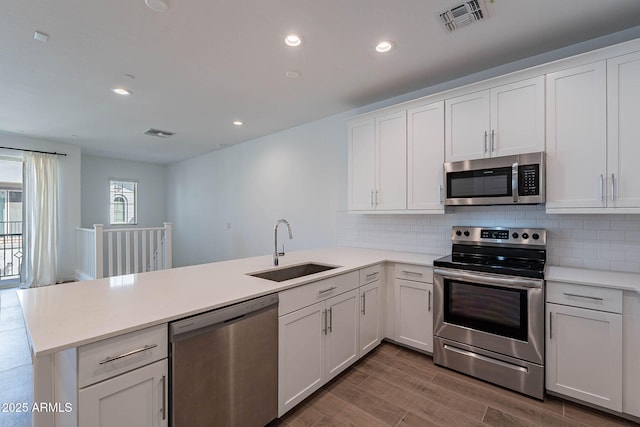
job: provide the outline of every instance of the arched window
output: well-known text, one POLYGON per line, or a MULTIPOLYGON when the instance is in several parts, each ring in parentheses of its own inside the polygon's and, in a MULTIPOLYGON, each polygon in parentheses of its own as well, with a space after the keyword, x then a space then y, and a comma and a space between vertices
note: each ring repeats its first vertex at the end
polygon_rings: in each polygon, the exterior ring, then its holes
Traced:
POLYGON ((137 181, 121 179, 110 179, 109 183, 110 201, 109 199, 110 211, 110 224, 114 224, 118 225, 125 224, 137 224, 137 214, 136 210, 137 200, 137 181))

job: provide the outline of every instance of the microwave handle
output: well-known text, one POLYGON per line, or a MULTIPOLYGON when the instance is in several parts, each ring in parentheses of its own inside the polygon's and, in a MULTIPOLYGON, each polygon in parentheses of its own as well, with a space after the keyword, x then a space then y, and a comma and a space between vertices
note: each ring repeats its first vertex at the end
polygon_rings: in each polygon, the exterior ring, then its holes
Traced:
POLYGON ((512 165, 512 188, 513 202, 516 203, 518 202, 519 193, 518 182, 519 182, 518 178, 519 164, 518 162, 514 162, 512 165))

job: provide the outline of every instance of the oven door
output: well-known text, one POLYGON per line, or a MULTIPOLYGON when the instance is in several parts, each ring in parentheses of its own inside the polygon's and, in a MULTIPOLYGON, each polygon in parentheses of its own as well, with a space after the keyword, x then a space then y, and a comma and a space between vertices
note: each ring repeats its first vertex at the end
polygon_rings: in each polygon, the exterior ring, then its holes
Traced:
POLYGON ((544 355, 544 280, 510 276, 506 276, 437 267, 434 271, 434 335, 494 352, 543 365, 544 355))

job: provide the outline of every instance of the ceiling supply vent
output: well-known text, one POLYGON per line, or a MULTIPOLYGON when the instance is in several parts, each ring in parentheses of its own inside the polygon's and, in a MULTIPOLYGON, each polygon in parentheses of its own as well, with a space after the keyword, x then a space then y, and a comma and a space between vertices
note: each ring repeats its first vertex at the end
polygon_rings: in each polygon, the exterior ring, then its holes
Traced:
POLYGON ((481 5, 479 0, 472 0, 454 7, 440 14, 440 18, 448 32, 452 32, 458 29, 478 21, 484 20, 486 14, 481 5))
POLYGON ((151 128, 144 133, 147 135, 163 138, 167 138, 175 134, 176 133, 172 132, 151 128))

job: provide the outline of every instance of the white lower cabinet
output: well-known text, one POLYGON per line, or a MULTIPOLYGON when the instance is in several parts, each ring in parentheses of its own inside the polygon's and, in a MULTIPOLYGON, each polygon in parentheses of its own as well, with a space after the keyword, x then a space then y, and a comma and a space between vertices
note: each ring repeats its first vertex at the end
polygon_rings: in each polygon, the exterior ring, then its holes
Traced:
POLYGON ((546 336, 546 386, 548 390, 622 413, 622 350, 623 346, 622 305, 622 291, 585 286, 549 282, 547 286, 547 296, 546 313, 547 317, 546 336))
POLYGON ((378 345, 382 340, 381 331, 380 306, 381 298, 380 280, 375 281, 360 287, 360 313, 359 336, 359 356, 363 356, 378 345))
POLYGON ((432 280, 433 274, 431 268, 401 264, 397 264, 395 274, 395 324, 396 328, 395 341, 429 353, 433 353, 433 287, 432 280))
POLYGON ((165 359, 85 388, 79 391, 79 425, 83 427, 108 427, 112 426, 129 427, 155 427, 168 425, 167 400, 168 361, 165 359))
POLYGON ((278 416, 281 416, 357 360, 359 347, 359 289, 359 274, 358 271, 285 291, 280 293, 279 346, 278 416), (332 296, 335 291, 349 289, 348 291, 332 296), (308 303, 321 299, 309 306, 308 303))
POLYGON ((639 366, 640 360, 640 293, 625 291, 623 299, 623 392, 623 401, 622 408, 623 412, 632 415, 636 417, 640 417, 640 370, 639 366))

